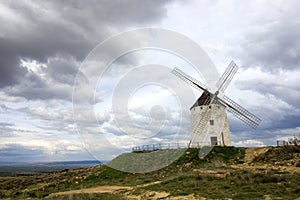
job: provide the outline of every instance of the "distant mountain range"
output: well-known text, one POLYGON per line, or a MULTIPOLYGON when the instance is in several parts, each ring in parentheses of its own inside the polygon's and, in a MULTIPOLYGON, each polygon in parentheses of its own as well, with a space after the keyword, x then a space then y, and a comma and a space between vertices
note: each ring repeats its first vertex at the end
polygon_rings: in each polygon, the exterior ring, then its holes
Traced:
POLYGON ((82 161, 66 161, 44 162, 35 162, 31 163, 27 162, 0 162, 0 176, 9 176, 28 175, 26 176, 41 174, 54 172, 67 170, 71 169, 84 168, 93 166, 98 165, 105 164, 106 162, 101 163, 100 161, 96 160, 84 160, 82 161))
POLYGON ((93 165, 104 164, 108 162, 108 161, 101 162, 97 160, 84 160, 80 161, 63 161, 45 162, 1 162, 0 160, 0 166, 21 166, 19 165, 26 166, 30 166, 35 165, 33 166, 42 165, 51 165, 49 166, 58 165, 72 165, 89 164, 93 165))

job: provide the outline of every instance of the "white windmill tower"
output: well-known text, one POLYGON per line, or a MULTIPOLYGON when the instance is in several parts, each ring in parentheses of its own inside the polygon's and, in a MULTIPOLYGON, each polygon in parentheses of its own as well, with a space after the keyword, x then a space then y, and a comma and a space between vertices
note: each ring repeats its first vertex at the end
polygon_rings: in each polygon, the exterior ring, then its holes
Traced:
POLYGON ((243 122, 255 129, 257 128, 261 121, 260 119, 232 100, 223 93, 228 86, 238 69, 238 67, 232 60, 228 67, 220 78, 216 85, 216 89, 209 88, 209 87, 175 67, 172 72, 174 74, 195 88, 203 92, 202 94, 190 109, 191 111, 191 139, 188 147, 195 146, 210 146, 216 145, 229 146, 231 145, 230 136, 230 130, 226 112, 226 109, 243 122))

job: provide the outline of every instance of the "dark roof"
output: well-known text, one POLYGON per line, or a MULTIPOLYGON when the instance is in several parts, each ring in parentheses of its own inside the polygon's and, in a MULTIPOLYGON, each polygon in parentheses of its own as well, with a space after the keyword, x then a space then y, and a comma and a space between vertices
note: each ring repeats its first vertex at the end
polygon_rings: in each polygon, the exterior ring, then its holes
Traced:
POLYGON ((210 103, 212 96, 208 91, 204 91, 200 97, 198 99, 193 105, 190 109, 191 109, 198 106, 207 105, 210 103))

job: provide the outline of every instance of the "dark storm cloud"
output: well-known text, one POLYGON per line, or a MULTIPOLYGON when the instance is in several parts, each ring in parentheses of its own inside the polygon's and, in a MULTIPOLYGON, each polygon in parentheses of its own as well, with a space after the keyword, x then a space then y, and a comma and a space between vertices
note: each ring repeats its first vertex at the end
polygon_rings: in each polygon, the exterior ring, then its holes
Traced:
POLYGON ((51 59, 49 63, 47 68, 43 68, 45 73, 47 73, 53 79, 61 83, 65 83, 71 85, 75 84, 74 83, 74 80, 76 76, 77 72, 78 65, 75 60, 74 61, 71 57, 69 60, 56 58, 57 59, 51 59))
POLYGON ((5 87, 3 90, 7 94, 11 96, 23 97, 24 98, 29 100, 33 100, 37 99, 41 100, 52 99, 60 99, 67 100, 71 101, 72 91, 72 87, 68 85, 64 84, 59 84, 54 82, 50 80, 41 79, 41 77, 34 73, 30 72, 28 72, 21 78, 20 83, 19 85, 9 86, 5 87))
POLYGON ((146 24, 155 21, 160 20, 165 14, 165 7, 170 0, 165 1, 163 0, 155 0, 151 1, 143 0, 118 0, 114 1, 108 0, 94 1, 96 0, 84 1, 78 0, 72 1, 74 0, 63 1, 57 0, 52 4, 53 8, 66 11, 68 14, 63 16, 69 18, 82 19, 82 16, 89 19, 90 23, 86 24, 87 23, 81 24, 85 27, 93 28, 97 21, 105 21, 105 23, 109 23, 123 26, 124 25, 129 25, 146 24), (82 10, 81 14, 76 13, 78 9, 82 10), (90 18, 91 14, 94 17, 90 18))
MULTIPOLYGON (((41 63, 47 63, 48 59, 52 57, 71 57, 80 62, 95 45, 112 34, 130 27, 144 26, 160 19, 165 15, 167 1, 111 1, 107 0, 97 1, 81 1, 32 1, 2 2, 5 11, 0 17, 0 22, 2 25, 0 33, 0 87, 12 86, 20 83, 20 79, 28 78, 32 75, 27 75, 28 71, 24 68, 20 67, 20 59, 36 60, 41 63)), ((68 63, 50 63, 49 68, 47 72, 59 82, 70 83, 74 75, 74 68, 70 67, 68 63), (58 75, 54 74, 61 73, 58 75)), ((49 98, 43 94, 44 89, 44 85, 40 86, 36 85, 37 89, 30 96, 35 99, 41 91, 41 99, 49 98)), ((19 93, 15 87, 11 95, 19 93)), ((18 88, 26 93, 26 88, 18 88)), ((23 94, 24 98, 29 95, 23 94)))
POLYGON ((275 123, 274 124, 269 130, 275 130, 286 129, 291 128, 300 127, 300 123, 299 118, 300 120, 300 114, 297 115, 293 114, 292 115, 288 115, 283 117, 283 119, 279 120, 275 123))
POLYGON ((19 59, 16 50, 12 49, 10 45, 11 45, 10 42, 0 37, 0 88, 1 88, 7 85, 11 85, 19 82, 19 78, 25 74, 26 74, 27 70, 24 68, 17 67, 19 66, 19 59))

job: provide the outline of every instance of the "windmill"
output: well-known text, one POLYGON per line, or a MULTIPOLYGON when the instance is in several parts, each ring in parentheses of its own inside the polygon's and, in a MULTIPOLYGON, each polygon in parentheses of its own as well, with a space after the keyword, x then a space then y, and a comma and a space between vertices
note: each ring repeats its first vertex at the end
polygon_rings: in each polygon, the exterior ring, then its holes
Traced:
POLYGON ((233 114, 236 117, 254 129, 258 127, 261 121, 258 117, 253 114, 225 95, 224 94, 225 91, 239 67, 232 60, 228 67, 218 81, 216 85, 216 89, 211 88, 185 73, 176 67, 171 72, 181 79, 195 88, 203 92, 202 94, 190 109, 191 111, 191 139, 189 143, 189 147, 194 146, 212 146, 216 145, 231 146, 229 125, 227 117, 226 110, 233 114))

